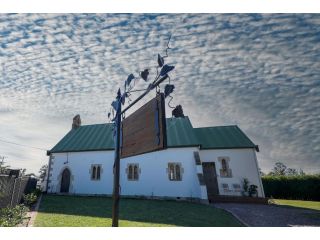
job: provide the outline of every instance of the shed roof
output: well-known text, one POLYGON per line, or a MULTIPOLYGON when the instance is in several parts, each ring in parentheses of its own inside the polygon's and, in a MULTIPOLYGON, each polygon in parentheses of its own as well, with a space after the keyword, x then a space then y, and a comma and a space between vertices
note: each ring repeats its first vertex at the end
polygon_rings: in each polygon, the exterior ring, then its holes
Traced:
MULTIPOLYGON (((193 127, 188 117, 182 118, 170 118, 166 119, 167 129, 167 145, 169 148, 178 147, 183 147, 198 146, 203 149, 242 148, 254 148, 257 146, 236 126, 207 127, 205 128, 193 128, 193 127)), ((65 152, 94 151, 109 150, 113 150, 114 148, 112 124, 96 124, 92 125, 83 125, 76 129, 71 130, 49 151, 50 153, 65 152)))

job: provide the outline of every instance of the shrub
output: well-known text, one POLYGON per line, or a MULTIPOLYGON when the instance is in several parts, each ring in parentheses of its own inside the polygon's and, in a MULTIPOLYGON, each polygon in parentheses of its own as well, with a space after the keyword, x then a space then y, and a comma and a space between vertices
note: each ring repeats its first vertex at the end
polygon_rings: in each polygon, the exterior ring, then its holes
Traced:
POLYGON ((248 192, 249 188, 249 180, 246 178, 244 178, 243 181, 243 188, 244 192, 248 192))
POLYGON ((251 197, 257 194, 257 190, 258 186, 257 185, 253 185, 253 184, 249 186, 249 188, 248 192, 250 197, 251 197))
POLYGON ((285 199, 311 200, 320 201, 320 174, 317 175, 309 175, 287 176, 266 176, 262 177, 262 181, 266 197, 269 197, 285 199))
POLYGON ((22 204, 21 204, 11 208, 12 207, 8 207, 0 209, 0 227, 12 227, 16 226, 22 222, 26 213, 28 210, 28 208, 22 204))
POLYGON ((38 198, 40 196, 41 192, 42 191, 38 188, 36 188, 32 193, 36 194, 38 198))
POLYGON ((28 194, 24 195, 24 202, 27 206, 31 206, 32 205, 37 201, 37 197, 39 196, 35 195, 37 194, 33 192, 33 193, 28 194))

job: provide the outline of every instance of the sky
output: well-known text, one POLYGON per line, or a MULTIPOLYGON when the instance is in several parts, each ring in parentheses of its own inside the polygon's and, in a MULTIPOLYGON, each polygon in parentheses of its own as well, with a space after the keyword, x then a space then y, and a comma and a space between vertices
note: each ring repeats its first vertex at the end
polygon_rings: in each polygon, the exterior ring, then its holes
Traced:
MULTIPOLYGON (((46 151, 50 149, 71 129, 72 119, 76 114, 80 114, 83 125, 109 122, 107 115, 118 88, 123 86, 129 73, 136 75, 145 68, 150 68, 151 79, 155 74, 158 53, 164 55, 168 38, 172 34, 166 63, 174 65, 175 69, 169 77, 175 88, 171 105, 182 105, 185 115, 189 116, 194 127, 229 125, 237 124, 261 150, 257 155, 260 168, 268 173, 275 163, 281 161, 289 167, 312 173, 320 172, 320 14, 128 14, 0 14, 0 156, 6 156, 5 161, 14 168, 26 168, 28 172, 37 173, 41 165, 48 163, 46 151), (6 142, 30 146, 24 147, 6 142)), ((151 94, 135 107, 132 112, 155 95, 151 94)), ((143 88, 148 84, 137 80, 136 89, 143 88)), ((171 109, 167 106, 167 117, 171 117, 171 109)))

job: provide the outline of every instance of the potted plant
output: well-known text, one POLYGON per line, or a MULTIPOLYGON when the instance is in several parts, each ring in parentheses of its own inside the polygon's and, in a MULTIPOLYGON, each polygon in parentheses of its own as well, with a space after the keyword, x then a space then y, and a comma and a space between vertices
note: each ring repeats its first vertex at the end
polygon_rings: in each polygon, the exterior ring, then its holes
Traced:
POLYGON ((243 190, 242 194, 245 196, 247 196, 250 194, 248 193, 249 187, 249 180, 246 178, 244 178, 243 181, 243 190))
POLYGON ((257 185, 253 185, 253 184, 249 186, 249 190, 248 190, 250 198, 251 197, 257 197, 257 187, 258 189, 257 185))

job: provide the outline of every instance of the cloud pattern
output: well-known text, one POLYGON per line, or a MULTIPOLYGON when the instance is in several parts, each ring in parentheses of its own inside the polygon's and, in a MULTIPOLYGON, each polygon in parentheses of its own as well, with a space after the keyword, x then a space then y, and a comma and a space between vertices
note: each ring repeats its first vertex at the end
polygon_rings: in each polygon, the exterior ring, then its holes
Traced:
MULTIPOLYGON (((259 163, 263 170, 268 171, 276 161, 282 161, 290 167, 301 168, 309 172, 320 172, 320 15, 316 14, 56 14, 0 14, 0 138, 49 149, 70 129, 72 117, 79 112, 84 124, 106 122, 109 108, 118 87, 122 86, 129 73, 136 74, 146 67, 155 67, 158 52, 163 55, 169 33, 173 33, 169 54, 168 63, 176 65, 176 69, 170 76, 176 87, 172 105, 182 104, 185 114, 191 117, 194 127, 214 125, 238 124, 262 150, 258 155, 259 163)), ((15 167, 24 167, 31 171, 36 172, 42 164, 47 162, 45 152, 7 144, 0 142, 0 155, 8 156, 7 162, 15 167)), ((143 87, 143 83, 138 83, 138 87, 143 87)), ((166 114, 171 115, 169 107, 166 114)))

